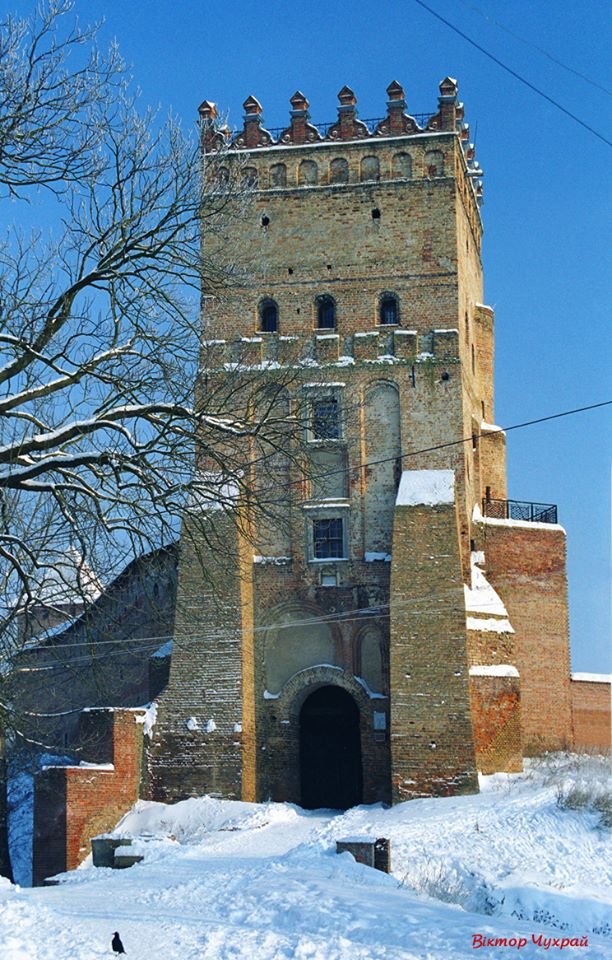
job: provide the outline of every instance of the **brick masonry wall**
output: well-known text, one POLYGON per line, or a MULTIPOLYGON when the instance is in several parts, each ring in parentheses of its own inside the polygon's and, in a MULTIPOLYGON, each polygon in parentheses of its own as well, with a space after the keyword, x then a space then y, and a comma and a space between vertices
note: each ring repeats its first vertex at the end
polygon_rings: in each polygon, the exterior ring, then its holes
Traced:
POLYGON ((398 506, 395 511, 391 584, 391 623, 390 656, 392 787, 394 802, 426 794, 442 795, 478 791, 468 683, 467 645, 460 548, 455 504, 434 506, 398 506))
POLYGON ((515 664, 521 677, 521 710, 524 751, 527 755, 545 750, 564 749, 571 745, 571 710, 569 682, 569 642, 565 533, 560 526, 498 521, 487 521, 476 525, 478 547, 485 552, 487 578, 501 596, 515 631, 515 664))
MULTIPOLYGON (((387 801, 390 795, 388 701, 365 698, 355 676, 362 677, 373 692, 388 699, 388 623, 375 615, 378 606, 389 602, 389 563, 363 561, 367 550, 392 548, 388 533, 374 528, 368 498, 378 479, 377 471, 359 468, 362 458, 388 452, 383 436, 393 423, 383 402, 377 416, 371 404, 371 396, 386 395, 397 384, 400 426, 399 446, 413 467, 453 466, 460 477, 464 451, 450 446, 439 453, 410 456, 411 451, 452 441, 461 431, 460 381, 455 340, 423 363, 375 358, 348 365, 325 364, 292 374, 289 394, 294 411, 302 401, 302 385, 341 383, 347 478, 348 561, 311 563, 308 545, 308 486, 299 482, 285 489, 285 525, 282 555, 290 557, 288 563, 251 563, 265 541, 265 520, 255 516, 252 542, 240 544, 231 519, 216 511, 210 516, 213 546, 210 551, 195 529, 183 538, 174 649, 169 686, 160 699, 158 718, 149 753, 149 797, 172 800, 205 792, 230 796, 300 800, 298 741, 299 704, 324 681, 345 687, 360 705, 364 798, 387 801), (323 655, 308 654, 309 635, 289 631, 281 648, 274 647, 272 626, 286 615, 289 604, 296 618, 316 622, 329 616, 334 623, 334 650, 323 655), (278 689, 270 680, 270 658, 289 664, 285 677, 321 662, 334 665, 335 673, 301 674, 300 683, 278 689), (362 654, 364 625, 376 634, 367 642, 378 646, 385 681, 382 690, 368 674, 362 654), (324 588, 319 584, 323 568, 337 578, 337 588, 324 588), (385 715, 387 730, 374 730, 374 713, 385 715), (355 617, 353 610, 372 610, 365 619, 355 617), (197 721, 198 729, 186 729, 191 716, 197 721), (246 758, 250 758, 249 785, 246 781, 246 758), (369 447, 374 431, 379 438, 376 446, 369 447), (216 723, 213 732, 205 729, 209 719, 216 723), (265 699, 266 689, 279 699, 265 699)), ((264 462, 254 481, 265 491, 268 466, 264 462)), ((382 485, 387 511, 392 513, 395 495, 382 485)), ((292 477, 299 476, 294 463, 292 477)))
POLYGON ((245 627, 245 644, 249 644, 248 584, 241 584, 242 563, 238 529, 232 518, 220 510, 201 515, 183 523, 174 645, 168 686, 158 700, 158 715, 148 753, 148 796, 157 800, 172 801, 206 793, 241 800, 243 793, 243 727, 246 708, 252 746, 252 706, 243 702, 243 623, 245 627))
POLYGON ((573 748, 577 750, 610 750, 612 743, 612 718, 611 714, 612 686, 610 682, 596 682, 576 680, 572 679, 570 685, 572 705, 573 731, 573 748))
POLYGON ((498 771, 511 772, 522 771, 521 727, 520 720, 520 682, 518 677, 508 677, 470 676, 470 698, 477 767, 484 774, 490 774, 498 771))
POLYGON ((468 579, 472 508, 488 485, 505 492, 505 452, 502 438, 481 453, 480 422, 493 419, 493 314, 482 304, 481 223, 453 117, 435 133, 347 141, 270 146, 258 127, 257 101, 249 101, 242 147, 253 148, 245 160, 255 184, 244 218, 228 223, 220 248, 207 236, 207 254, 213 259, 229 246, 243 275, 227 289, 204 292, 201 397, 212 388, 231 397, 249 365, 285 387, 289 411, 303 423, 309 389, 333 384, 342 405, 343 435, 314 454, 293 444, 294 462, 278 464, 272 480, 266 462, 253 470, 254 488, 277 497, 284 487, 282 522, 270 527, 253 518, 251 553, 288 558, 271 565, 250 563, 248 542, 238 538, 229 518, 217 517, 219 550, 210 550, 194 532, 183 538, 175 648, 169 685, 162 698, 149 764, 151 797, 175 799, 204 791, 251 798, 299 799, 299 709, 310 691, 327 684, 342 686, 359 705, 365 797, 384 800, 390 793, 390 748, 393 759, 394 796, 476 788, 468 680, 463 582, 468 579), (456 508, 394 519, 392 588, 387 564, 364 562, 368 551, 391 552, 391 523, 400 457, 409 469, 453 468, 456 480, 456 508), (339 510, 346 524, 346 561, 313 562, 309 540, 315 510, 339 510), (318 481, 296 464, 300 455, 306 463, 346 465, 346 476, 333 479, 335 506, 330 507, 318 481), (399 297, 399 325, 381 326, 378 308, 383 291, 399 297), (335 299, 335 329, 317 330, 317 296, 335 299), (278 305, 278 331, 260 331, 259 304, 268 297, 278 305), (424 698, 411 696, 402 662, 414 656, 424 698), (374 730, 374 713, 388 713, 388 696, 394 697, 391 745, 387 731, 374 730), (364 670, 377 674, 379 703, 363 695, 364 670), (332 614, 333 627, 301 631, 290 622, 321 623, 332 614), (346 163, 348 182, 332 182, 338 159, 346 163), (394 626, 391 637, 379 612, 389 603, 394 626), (433 594, 452 598, 443 608, 427 600, 433 594), (368 467, 364 461, 388 458, 396 463, 368 467), (365 181, 364 168, 373 164, 379 173, 365 181), (410 620, 406 612, 411 600, 420 613, 410 620), (476 442, 453 445, 475 433, 476 442), (280 642, 277 626, 287 627, 280 642), (413 772, 416 786, 405 787, 413 772))
MULTIPOLYGON (((139 797, 142 770, 143 724, 136 721, 143 711, 118 709, 112 712, 102 710, 90 712, 87 721, 91 729, 98 717, 103 731, 108 732, 110 719, 112 769, 102 769, 94 767, 54 767, 42 771, 35 779, 33 883, 38 886, 48 877, 65 870, 75 869, 90 852, 90 841, 93 836, 111 830, 139 797)), ((99 744, 104 743, 104 755, 109 747, 102 736, 99 744)))
POLYGON ((164 685, 158 660, 151 661, 151 655, 172 635, 177 573, 177 547, 173 545, 137 558, 110 584, 82 618, 77 620, 51 642, 24 648, 18 656, 12 695, 21 707, 20 728, 24 736, 45 744, 48 750, 59 753, 70 751, 86 759, 80 752, 83 731, 80 710, 92 706, 134 707, 150 701, 164 685), (49 681, 44 685, 33 681, 42 669, 49 681), (150 668, 150 663, 155 663, 155 673, 150 668))
MULTIPOLYGON (((260 169, 260 189, 254 192, 248 215, 234 227, 232 251, 248 276, 243 287, 233 288, 217 298, 206 298, 205 315, 210 337, 249 336, 258 331, 257 305, 262 296, 272 296, 279 304, 279 329, 284 336, 304 336, 316 328, 316 296, 327 292, 336 299, 337 331, 340 336, 376 328, 379 293, 390 289, 400 295, 400 323, 404 329, 458 328, 468 301, 470 311, 483 296, 479 249, 481 228, 464 228, 476 208, 473 202, 466 207, 461 190, 465 177, 463 156, 455 134, 361 143, 329 144, 268 151, 253 158, 260 169), (315 162, 323 169, 337 152, 347 157, 351 171, 349 183, 329 185, 323 175, 316 186, 299 186, 289 178, 286 189, 268 189, 267 168, 282 160, 286 165, 315 162), (412 178, 393 179, 391 167, 394 154, 408 151, 421 158, 434 145, 443 155, 443 172, 435 177, 425 177, 422 163, 414 162, 412 178), (364 155, 375 153, 381 163, 378 179, 361 183, 357 172, 364 155), (462 234, 472 232, 471 247, 462 234), (462 225, 461 247, 458 238, 458 222, 462 225), (458 295, 458 267, 462 292, 458 295)), ((210 238, 209 255, 215 256, 215 238, 210 238)))

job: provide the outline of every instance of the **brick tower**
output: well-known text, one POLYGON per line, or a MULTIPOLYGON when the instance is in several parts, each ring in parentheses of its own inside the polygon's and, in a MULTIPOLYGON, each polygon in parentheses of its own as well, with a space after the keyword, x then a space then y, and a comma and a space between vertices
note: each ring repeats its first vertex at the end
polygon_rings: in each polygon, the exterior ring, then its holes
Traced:
MULTIPOLYGON (((476 770, 518 769, 524 744, 562 746, 569 735, 569 675, 563 532, 545 506, 519 504, 526 513, 513 521, 505 490, 505 434, 493 426, 493 314, 482 302, 480 174, 453 78, 444 79, 434 115, 411 116, 399 83, 388 86, 387 116, 372 122, 358 120, 355 93, 342 88, 337 122, 319 129, 310 122, 308 101, 299 91, 292 97, 290 123, 283 131, 266 130, 257 99, 245 100, 244 127, 229 143, 227 164, 240 160, 253 200, 246 221, 227 225, 224 239, 247 274, 216 297, 204 297, 206 374, 218 383, 242 370, 266 378, 271 370, 289 373, 274 403, 300 421, 307 470, 286 452, 250 465, 252 485, 276 503, 275 520, 255 519, 249 537, 218 510, 214 531, 222 550, 184 525, 175 642, 169 686, 159 701, 158 721, 149 757, 150 796, 163 800, 207 792, 247 800, 274 799, 330 807, 477 790, 476 770)), ((204 155, 227 146, 212 103, 200 106, 204 155)))

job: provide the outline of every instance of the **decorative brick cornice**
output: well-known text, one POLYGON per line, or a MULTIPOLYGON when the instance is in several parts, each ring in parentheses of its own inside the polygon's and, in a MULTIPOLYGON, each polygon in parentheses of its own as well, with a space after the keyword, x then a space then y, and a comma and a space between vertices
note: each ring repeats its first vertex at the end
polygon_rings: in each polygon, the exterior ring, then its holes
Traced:
POLYGON ((232 136, 216 122, 217 114, 215 104, 204 100, 199 109, 202 127, 202 141, 205 153, 216 151, 223 145, 230 145, 232 149, 251 150, 267 146, 306 145, 322 142, 343 142, 365 140, 372 138, 410 136, 432 132, 460 132, 463 115, 463 104, 459 103, 457 82, 452 77, 445 77, 439 85, 438 111, 434 114, 411 116, 407 111, 404 88, 394 79, 387 88, 387 114, 381 120, 363 122, 357 115, 357 98, 353 90, 346 84, 339 92, 338 118, 334 123, 322 125, 320 129, 310 121, 309 101, 299 89, 290 99, 291 107, 289 126, 275 130, 266 130, 263 125, 262 106, 254 96, 249 96, 244 103, 243 128, 232 136))
POLYGON ((315 142, 322 139, 320 132, 314 125, 309 122, 310 116, 308 110, 309 102, 301 91, 297 91, 290 100, 292 106, 290 126, 283 131, 280 137, 280 144, 294 144, 298 145, 315 142))

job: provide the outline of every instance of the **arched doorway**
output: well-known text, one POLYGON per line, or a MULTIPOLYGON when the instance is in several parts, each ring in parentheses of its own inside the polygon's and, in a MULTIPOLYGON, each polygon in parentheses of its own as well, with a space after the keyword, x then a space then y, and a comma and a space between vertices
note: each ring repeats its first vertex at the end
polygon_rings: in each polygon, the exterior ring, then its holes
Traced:
POLYGON ((352 696, 340 687, 329 685, 318 689, 305 700, 300 713, 300 755, 301 805, 309 810, 324 807, 335 809, 347 809, 362 802, 362 774, 359 709, 352 696))

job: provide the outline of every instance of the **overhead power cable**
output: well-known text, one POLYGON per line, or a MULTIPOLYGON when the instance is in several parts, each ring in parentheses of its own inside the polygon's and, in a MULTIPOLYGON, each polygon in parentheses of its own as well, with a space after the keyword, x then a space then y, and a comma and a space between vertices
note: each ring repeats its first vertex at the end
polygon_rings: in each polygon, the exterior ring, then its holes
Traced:
MULTIPOLYGON (((587 405, 519 423, 490 430, 478 436, 478 441, 484 441, 495 434, 504 433, 577 414, 612 405, 612 399, 593 404, 587 405)), ((474 438, 471 434, 470 436, 415 450, 404 453, 399 457, 394 456, 359 462, 351 465, 351 469, 366 469, 373 466, 399 460, 403 461, 412 457, 450 447, 473 442, 474 438)), ((308 479, 314 479, 322 477, 328 477, 345 472, 345 467, 315 475, 310 475, 308 479)), ((53 542, 71 542, 67 533, 57 537, 53 542)), ((295 481, 291 481, 287 486, 295 486, 302 483, 302 479, 295 481)), ((44 537, 30 538, 28 542, 44 541, 44 537)), ((9 604, 0 603, 0 608, 13 609, 9 604)), ((325 386, 324 382, 321 386, 325 386)))
POLYGON ((413 0, 433 16, 451 29, 483 54, 524 85, 547 101, 606 144, 612 147, 612 142, 599 132, 546 93, 540 89, 488 51, 452 23, 438 13, 422 0, 413 0))
MULTIPOLYGON (((476 436, 477 441, 484 441, 497 434, 504 433, 583 412, 607 406, 612 404, 612 399, 535 419, 503 427, 496 427, 476 436)), ((451 447, 473 442, 475 438, 472 435, 455 440, 448 441, 428 447, 406 452, 400 455, 359 462, 351 465, 351 469, 366 469, 372 466, 392 462, 403 461, 409 458, 451 447)), ((324 478, 339 474, 345 473, 346 468, 342 467, 336 470, 331 470, 321 474, 309 475, 308 479, 324 478)), ((302 479, 296 481, 292 481, 289 486, 302 484, 302 479)))
POLYGON ((547 50, 517 33, 491 16, 479 7, 465 0, 461 1, 466 8, 475 12, 488 22, 493 24, 513 38, 537 51, 558 66, 589 84, 604 93, 608 96, 612 96, 612 92, 605 87, 584 74, 555 57, 547 50))

